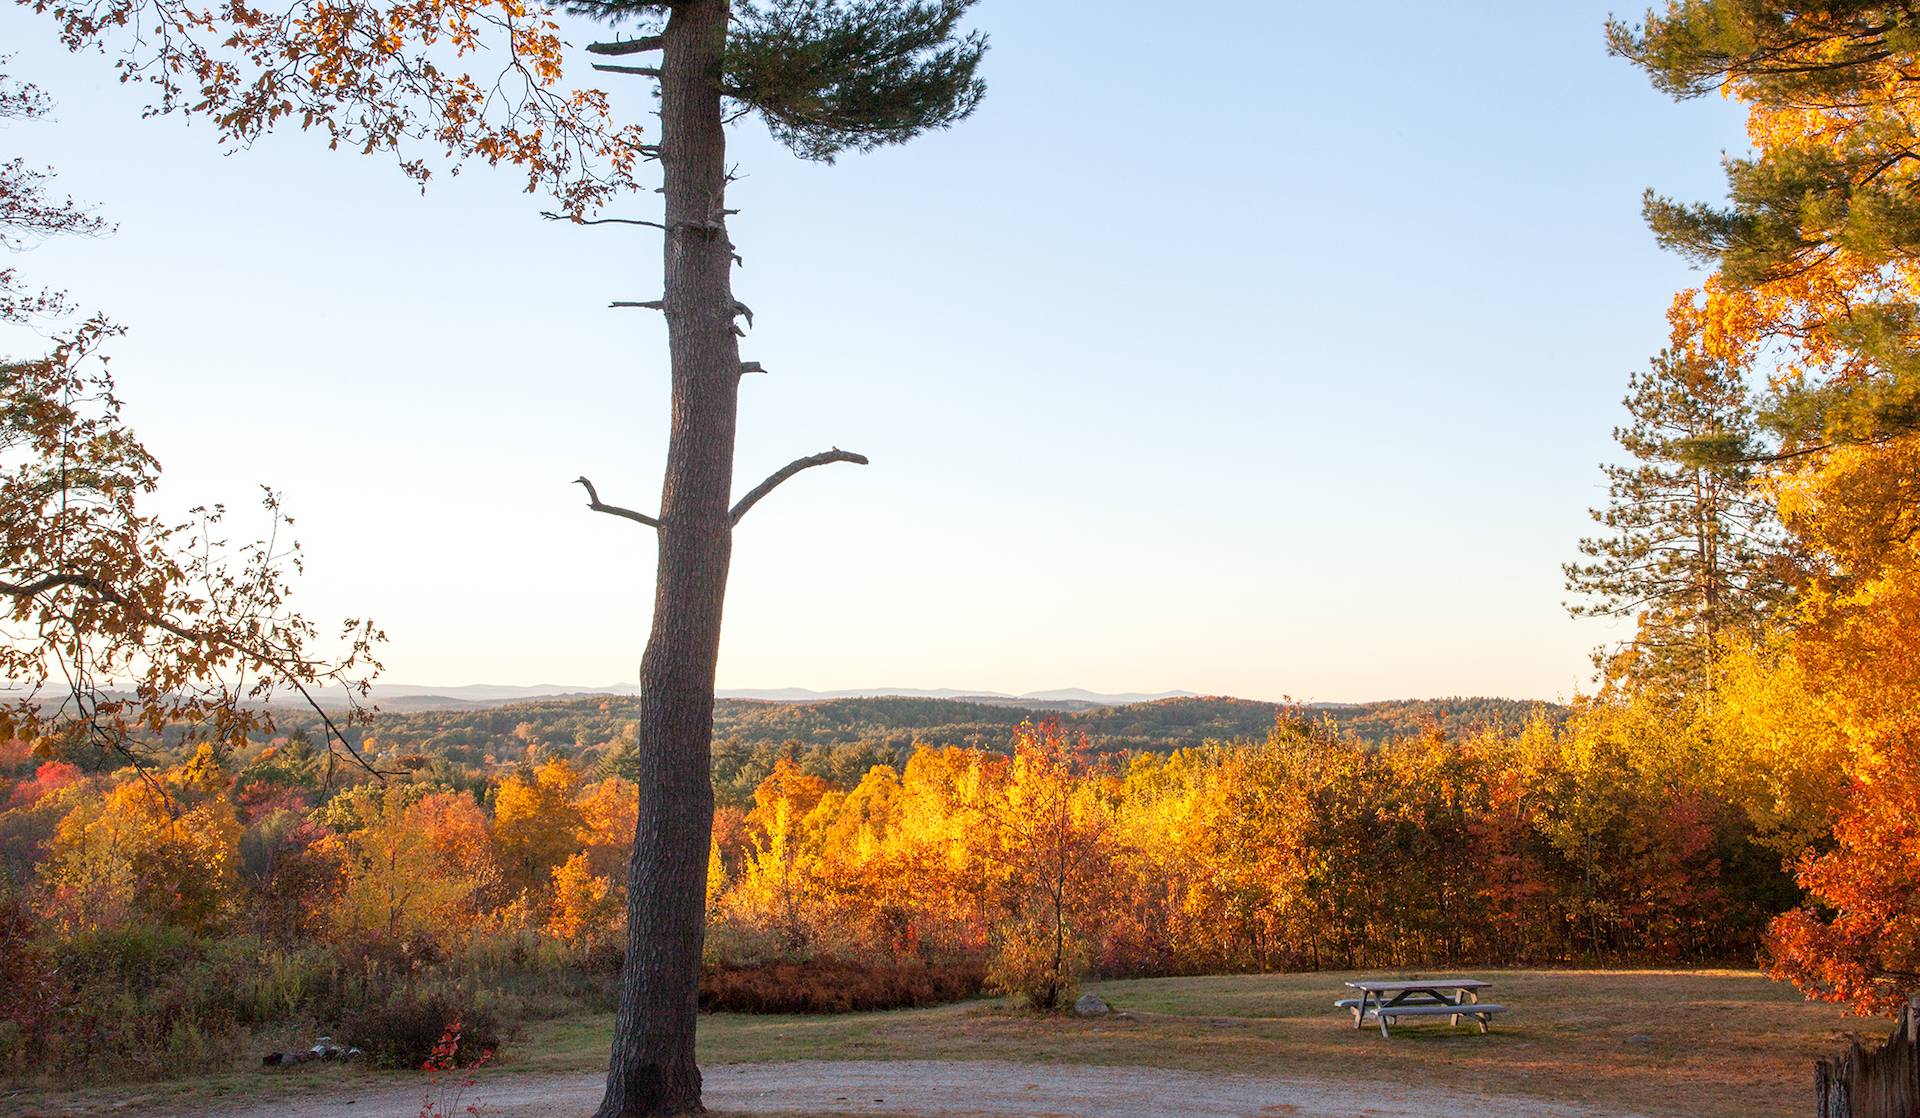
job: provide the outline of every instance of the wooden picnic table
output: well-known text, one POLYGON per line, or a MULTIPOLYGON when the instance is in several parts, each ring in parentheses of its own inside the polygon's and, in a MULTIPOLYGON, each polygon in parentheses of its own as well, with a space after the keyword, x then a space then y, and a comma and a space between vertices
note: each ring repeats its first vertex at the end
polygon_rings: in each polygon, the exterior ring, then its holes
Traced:
POLYGON ((1472 978, 1428 978, 1422 979, 1349 981, 1344 985, 1358 992, 1359 997, 1340 1000, 1336 1005, 1351 1010, 1355 1029, 1361 1028, 1370 1016, 1378 1023, 1383 1036, 1389 1036, 1388 1026, 1392 1020, 1407 1016, 1449 1016, 1451 1024, 1457 1025, 1461 1016, 1472 1018, 1486 1033, 1491 1014, 1504 1011, 1504 1007, 1480 1003, 1480 991, 1491 987, 1492 983, 1472 978))

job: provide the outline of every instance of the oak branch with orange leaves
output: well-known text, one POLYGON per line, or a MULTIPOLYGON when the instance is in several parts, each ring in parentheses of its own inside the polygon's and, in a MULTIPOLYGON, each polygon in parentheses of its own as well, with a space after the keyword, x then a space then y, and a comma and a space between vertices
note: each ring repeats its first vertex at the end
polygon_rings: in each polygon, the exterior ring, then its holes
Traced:
MULTIPOLYGON (((357 702, 379 666, 373 655, 383 635, 368 621, 345 622, 337 649, 324 651, 319 627, 289 606, 290 580, 300 566, 298 545, 281 538, 290 523, 275 492, 262 491, 269 527, 264 539, 230 546, 219 505, 195 510, 186 524, 161 521, 143 507, 159 480, 160 464, 126 425, 101 346, 121 331, 97 315, 63 331, 44 356, 0 359, 0 604, 6 626, 0 641, 0 739, 30 739, 43 754, 107 748, 143 766, 144 742, 180 726, 227 747, 273 725, 272 700, 291 694, 311 706, 327 730, 329 748, 368 768, 342 729, 364 713, 357 702), (348 713, 337 716, 322 708, 316 692, 331 685, 348 696, 348 713)), ((52 174, 16 160, 0 163, 0 245, 13 250, 52 236, 104 233, 101 218, 50 191, 52 174)), ((73 312, 66 294, 26 286, 14 269, 0 270, 0 323, 34 326, 56 324, 73 312)), ((49 100, 36 89, 0 74, 0 120, 31 122, 45 118, 49 100)))

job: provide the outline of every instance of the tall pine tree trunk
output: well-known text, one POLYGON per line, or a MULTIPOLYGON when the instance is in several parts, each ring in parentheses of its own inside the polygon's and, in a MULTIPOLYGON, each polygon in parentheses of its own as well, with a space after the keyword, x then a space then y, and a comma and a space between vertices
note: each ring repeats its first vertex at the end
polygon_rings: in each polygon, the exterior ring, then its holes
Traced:
POLYGON ((671 428, 658 534, 658 563, 652 629, 641 666, 639 808, 629 876, 627 952, 606 1093, 597 1118, 627 1118, 697 1112, 701 1104, 701 1077, 695 1061, 697 990, 705 927, 705 890, 713 807, 710 761, 714 684, 731 547, 729 511, 740 364, 731 281, 732 249, 724 230, 726 174, 720 79, 728 16, 728 0, 685 0, 672 8, 662 43, 660 146, 665 188, 664 306, 671 352, 671 428))

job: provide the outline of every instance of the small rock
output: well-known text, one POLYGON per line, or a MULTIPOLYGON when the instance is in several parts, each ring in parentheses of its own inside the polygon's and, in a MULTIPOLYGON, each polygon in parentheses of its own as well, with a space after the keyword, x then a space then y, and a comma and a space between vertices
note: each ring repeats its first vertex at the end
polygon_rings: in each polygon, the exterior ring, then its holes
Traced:
POLYGON ((1078 998, 1074 1005, 1074 1014, 1084 1017, 1096 1017, 1108 1014, 1111 1008, 1107 1002, 1097 995, 1089 993, 1078 998))
POLYGON ((1654 1038, 1646 1034, 1636 1034, 1627 1038, 1627 1043, 1632 1045, 1641 1046, 1652 1045, 1654 1038))
POLYGON ((325 1061, 333 1061, 349 1058, 349 1049, 334 1042, 332 1036, 320 1036, 307 1051, 307 1058, 325 1061))

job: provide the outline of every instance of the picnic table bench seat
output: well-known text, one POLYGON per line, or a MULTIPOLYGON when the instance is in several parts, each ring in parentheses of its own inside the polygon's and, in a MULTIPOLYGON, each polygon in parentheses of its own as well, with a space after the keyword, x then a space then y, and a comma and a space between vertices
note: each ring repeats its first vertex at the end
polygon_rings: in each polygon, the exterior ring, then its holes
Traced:
POLYGON ((1489 1022, 1494 1014, 1506 1011, 1504 1006, 1478 1001, 1479 992, 1491 984, 1477 979, 1411 979, 1407 980, 1372 980, 1348 982, 1348 986, 1361 992, 1359 997, 1339 999, 1334 1005, 1352 1014, 1355 1028, 1361 1028, 1369 1017, 1378 1025, 1383 1037, 1390 1037, 1389 1026, 1399 1018, 1447 1016, 1456 1027, 1463 1016, 1479 1025, 1482 1033, 1489 1031, 1489 1022))
MULTIPOLYGON (((1435 998, 1430 995, 1415 994, 1396 1004, 1404 1006, 1433 1005, 1452 1005, 1456 1003, 1435 998)), ((1352 1011, 1365 1004, 1370 1011, 1376 1003, 1370 1000, 1358 998, 1346 998, 1335 1001, 1335 1007, 1352 1011)))
POLYGON ((1506 1007, 1491 1003, 1463 1003, 1450 1005, 1436 1004, 1390 1006, 1375 1015, 1383 1037, 1389 1037, 1388 1025, 1399 1017, 1408 1016, 1438 1016, 1445 1015, 1451 1018, 1450 1024, 1457 1025, 1460 1017, 1468 1017, 1476 1023, 1483 1034, 1489 1031, 1489 1024, 1492 1014, 1504 1012, 1506 1007))

